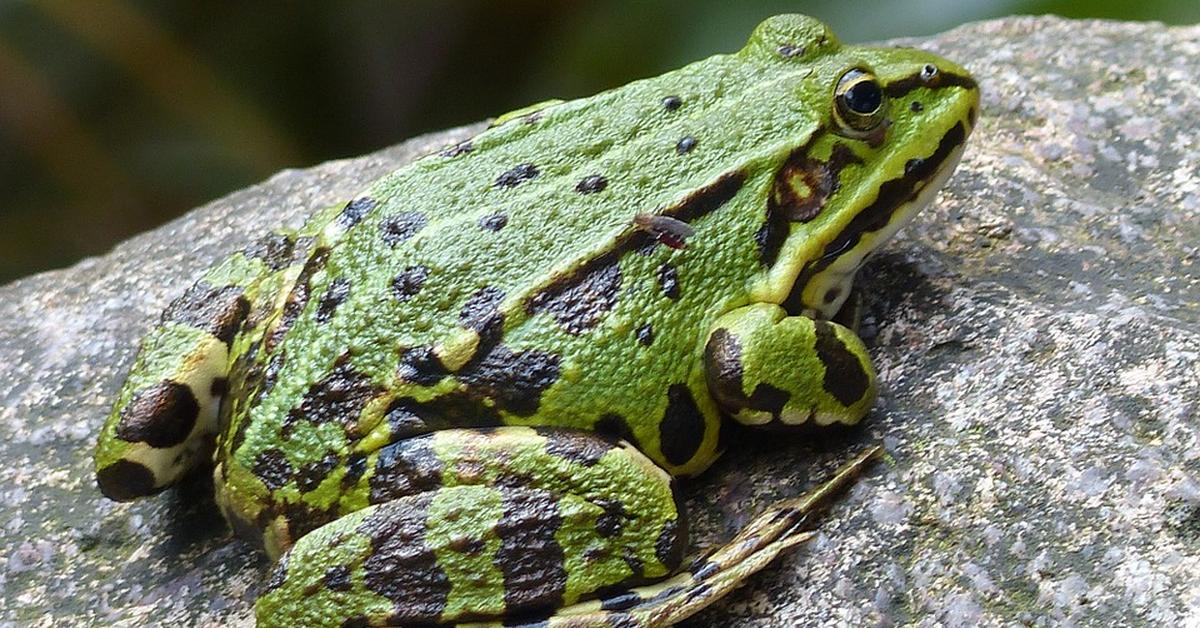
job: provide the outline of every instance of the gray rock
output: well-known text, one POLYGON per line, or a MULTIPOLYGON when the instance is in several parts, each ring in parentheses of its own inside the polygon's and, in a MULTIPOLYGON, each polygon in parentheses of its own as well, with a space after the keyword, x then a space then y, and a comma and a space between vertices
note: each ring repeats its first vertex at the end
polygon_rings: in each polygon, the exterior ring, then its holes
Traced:
MULTIPOLYGON (((863 429, 791 443, 745 434, 704 478, 687 486, 695 549, 714 546, 775 498, 796 495, 866 443, 883 441, 892 455, 829 511, 817 539, 786 557, 691 623, 700 625, 1197 625, 1200 621, 1200 260, 1200 28, 1017 17, 971 25, 915 43, 966 63, 983 83, 984 113, 962 166, 939 201, 869 265, 860 281, 868 307, 864 330, 884 383, 881 401, 863 429)), ((281 174, 120 245, 108 255, 0 287, 0 625, 244 625, 268 562, 228 533, 201 481, 128 506, 107 502, 94 489, 90 460, 94 437, 132 359, 137 339, 204 266, 273 226, 298 223, 304 210, 346 199, 369 180, 421 153, 468 136, 477 126, 421 138, 374 155, 281 174)))

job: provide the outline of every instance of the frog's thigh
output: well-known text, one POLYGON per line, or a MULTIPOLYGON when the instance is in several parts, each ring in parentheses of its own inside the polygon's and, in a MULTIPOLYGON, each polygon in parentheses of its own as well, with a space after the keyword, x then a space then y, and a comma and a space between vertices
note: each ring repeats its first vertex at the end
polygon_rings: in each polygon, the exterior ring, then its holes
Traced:
POLYGON ((492 429, 452 429, 398 442, 372 458, 371 500, 385 500, 323 526, 302 538, 284 555, 256 609, 260 625, 402 625, 493 618, 564 606, 602 591, 664 577, 680 563, 686 534, 670 476, 631 446, 577 430, 504 427, 492 429))
POLYGON ((705 351, 706 378, 710 393, 727 413, 746 425, 855 424, 867 413, 876 398, 876 377, 865 348, 852 331, 836 323, 789 315, 775 304, 754 304, 734 310, 718 319, 710 332, 705 351))

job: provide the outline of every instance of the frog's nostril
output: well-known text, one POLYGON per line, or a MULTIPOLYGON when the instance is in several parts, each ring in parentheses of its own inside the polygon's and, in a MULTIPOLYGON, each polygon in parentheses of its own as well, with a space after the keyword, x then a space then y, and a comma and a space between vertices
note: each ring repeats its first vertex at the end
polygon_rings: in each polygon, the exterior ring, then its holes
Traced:
POLYGON ((932 64, 925 64, 921 71, 920 77, 923 81, 927 82, 935 78, 938 74, 938 68, 932 64))

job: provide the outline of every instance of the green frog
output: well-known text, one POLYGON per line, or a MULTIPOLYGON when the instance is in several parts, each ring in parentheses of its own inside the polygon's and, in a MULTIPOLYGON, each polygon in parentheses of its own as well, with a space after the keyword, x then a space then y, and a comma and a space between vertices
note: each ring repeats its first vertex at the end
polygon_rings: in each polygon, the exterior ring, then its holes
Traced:
POLYGON ((488 130, 384 176, 346 204, 320 210, 299 230, 269 234, 214 266, 168 308, 148 335, 99 438, 94 462, 100 491, 121 502, 157 493, 197 466, 212 464, 217 502, 235 532, 263 546, 276 565, 255 606, 259 626, 354 626, 454 624, 655 626, 675 623, 707 605, 812 533, 801 519, 818 502, 845 485, 879 449, 864 451, 813 493, 771 506, 726 546, 681 570, 687 532, 675 480, 705 470, 722 451, 722 420, 782 432, 861 421, 876 397, 876 377, 863 344, 839 316, 863 261, 932 198, 954 169, 975 122, 979 99, 976 83, 962 67, 919 50, 844 46, 816 19, 784 14, 759 24, 744 48, 584 99, 542 103, 499 118, 488 130))

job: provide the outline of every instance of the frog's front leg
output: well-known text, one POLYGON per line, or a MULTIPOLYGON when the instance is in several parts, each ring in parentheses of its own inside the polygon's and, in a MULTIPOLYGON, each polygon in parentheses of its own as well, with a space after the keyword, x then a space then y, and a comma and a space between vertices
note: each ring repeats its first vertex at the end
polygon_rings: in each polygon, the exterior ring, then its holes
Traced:
POLYGON ((629 444, 574 430, 503 427, 491 429, 450 429, 397 442, 382 449, 369 460, 372 505, 342 517, 302 537, 281 559, 256 608, 259 626, 423 625, 542 615, 601 592, 635 586, 668 575, 681 561, 685 532, 671 477, 629 444))
POLYGON ((837 323, 800 316, 788 316, 784 309, 774 304, 759 303, 736 309, 718 319, 710 332, 705 349, 706 379, 710 393, 723 409, 741 423, 753 426, 783 427, 804 425, 855 424, 869 411, 877 395, 876 377, 865 347, 852 331, 837 323))

